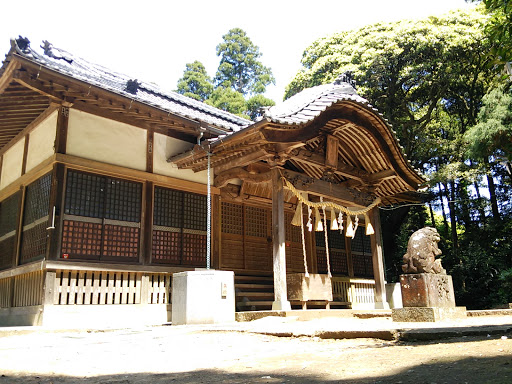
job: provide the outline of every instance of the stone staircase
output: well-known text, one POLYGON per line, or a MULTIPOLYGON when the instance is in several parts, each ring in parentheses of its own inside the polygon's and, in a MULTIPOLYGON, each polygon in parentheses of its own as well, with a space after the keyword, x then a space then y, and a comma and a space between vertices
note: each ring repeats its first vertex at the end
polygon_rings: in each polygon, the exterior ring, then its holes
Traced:
POLYGON ((273 278, 271 274, 267 275, 244 273, 235 273, 235 293, 236 309, 238 312, 245 311, 254 311, 271 310, 274 299, 274 295, 273 278))

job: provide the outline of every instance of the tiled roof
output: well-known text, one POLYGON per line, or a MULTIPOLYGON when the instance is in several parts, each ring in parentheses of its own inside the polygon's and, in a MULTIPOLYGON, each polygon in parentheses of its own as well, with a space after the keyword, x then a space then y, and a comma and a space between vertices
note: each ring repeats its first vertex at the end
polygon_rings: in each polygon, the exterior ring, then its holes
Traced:
POLYGON ((295 95, 281 104, 270 108, 266 112, 264 117, 275 123, 286 124, 303 124, 311 121, 332 105, 338 102, 347 100, 355 102, 376 111, 367 100, 357 94, 356 90, 348 83, 344 82, 335 82, 333 83, 321 85, 306 89, 295 95))
MULTIPOLYGON (((154 84, 137 80, 135 92, 128 92, 126 83, 133 81, 133 77, 118 73, 97 64, 91 63, 64 50, 57 48, 46 42, 40 53, 28 44, 22 44, 21 48, 16 39, 11 42, 15 53, 37 64, 73 78, 140 102, 166 111, 179 116, 202 122, 234 132, 252 124, 251 121, 221 110, 172 91, 164 91, 154 84)), ((25 38, 24 42, 29 42, 25 38)))

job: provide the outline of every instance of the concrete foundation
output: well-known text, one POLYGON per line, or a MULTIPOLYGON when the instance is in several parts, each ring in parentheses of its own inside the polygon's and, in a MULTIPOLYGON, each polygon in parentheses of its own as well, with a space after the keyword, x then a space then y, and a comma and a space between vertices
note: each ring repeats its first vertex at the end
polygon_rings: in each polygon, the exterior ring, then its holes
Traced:
POLYGON ((389 308, 393 309, 394 308, 401 308, 403 307, 400 283, 388 283, 385 285, 386 289, 386 297, 389 308))
POLYGON ((447 307, 443 308, 437 307, 407 307, 403 308, 392 309, 392 319, 396 322, 433 322, 451 320, 462 319, 467 317, 466 311, 466 307, 453 307, 449 308, 447 307))
POLYGON ((43 305, 7 308, 0 308, 0 326, 44 326, 61 329, 76 328, 94 328, 98 327, 105 328, 148 325, 161 325, 169 322, 171 318, 171 304, 140 304, 126 305, 120 304, 118 305, 43 305))
POLYGON ((235 322, 235 306, 234 275, 233 271, 203 270, 173 273, 172 294, 172 325, 191 324, 208 324, 230 322, 235 322))

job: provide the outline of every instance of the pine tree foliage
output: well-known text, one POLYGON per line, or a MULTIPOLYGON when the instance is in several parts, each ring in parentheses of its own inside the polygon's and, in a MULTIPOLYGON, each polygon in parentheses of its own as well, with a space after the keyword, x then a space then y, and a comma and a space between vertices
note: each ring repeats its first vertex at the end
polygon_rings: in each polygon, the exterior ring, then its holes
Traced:
POLYGON ((178 80, 177 88, 177 92, 186 96, 197 100, 204 101, 209 98, 213 91, 213 84, 211 79, 208 75, 206 70, 203 64, 197 60, 192 63, 188 63, 181 79, 178 80))

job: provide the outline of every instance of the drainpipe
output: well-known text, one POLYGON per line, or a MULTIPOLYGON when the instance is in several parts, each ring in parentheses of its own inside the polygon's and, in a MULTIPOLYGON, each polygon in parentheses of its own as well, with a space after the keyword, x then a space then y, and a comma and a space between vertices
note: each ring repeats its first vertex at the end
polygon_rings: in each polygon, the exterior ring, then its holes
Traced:
MULTIPOLYGON (((208 143, 207 156, 207 218, 206 216, 207 224, 207 233, 206 256, 206 269, 209 270, 211 263, 211 181, 210 177, 211 167, 211 159, 210 146, 208 143)), ((200 132, 197 138, 197 144, 201 146, 201 140, 203 136, 206 129, 205 127, 201 127, 200 132)))

